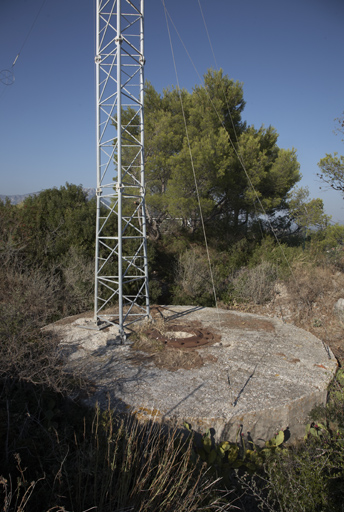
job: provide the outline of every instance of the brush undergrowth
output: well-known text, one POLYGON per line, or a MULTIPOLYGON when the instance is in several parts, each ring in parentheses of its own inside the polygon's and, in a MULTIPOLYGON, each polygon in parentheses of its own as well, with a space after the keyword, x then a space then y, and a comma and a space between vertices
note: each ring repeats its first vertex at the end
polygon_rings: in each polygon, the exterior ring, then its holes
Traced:
POLYGON ((0 473, 0 504, 5 512, 68 511, 82 512, 87 510, 152 512, 157 510, 189 512, 199 510, 230 510, 234 508, 233 499, 225 489, 219 490, 218 482, 199 458, 194 459, 193 440, 181 435, 177 429, 167 429, 155 423, 140 424, 132 415, 121 418, 109 410, 102 412, 97 408, 92 412, 54 392, 30 384, 6 381, 2 383, 0 414, 2 421, 0 440, 5 452, 0 473))
MULTIPOLYGON (((121 418, 111 411, 89 410, 65 397, 73 395, 75 383, 64 373, 58 351, 58 341, 40 328, 63 315, 79 312, 90 307, 92 258, 93 230, 86 221, 88 208, 85 202, 85 222, 61 222, 54 206, 45 232, 37 231, 33 216, 30 229, 22 229, 20 211, 7 205, 2 215, 0 253, 0 341, 0 509, 7 512, 83 512, 94 510, 99 512, 218 511, 237 509, 249 512, 260 510, 271 512, 344 512, 344 378, 342 369, 331 387, 327 408, 314 411, 304 442, 287 450, 278 444, 281 436, 263 452, 248 444, 244 450, 227 442, 214 446, 206 434, 198 446, 194 436, 181 437, 178 431, 150 423, 141 425, 132 417, 121 418)), ((291 301, 297 309, 300 323, 313 320, 313 310, 317 315, 318 323, 322 324, 318 302, 330 292, 335 271, 343 271, 342 230, 328 231, 319 246, 279 245, 267 238, 256 244, 253 237, 237 239, 230 247, 226 235, 210 244, 214 284, 218 298, 227 304, 239 301, 261 304, 271 300, 277 278, 284 281, 291 301)), ((173 236, 162 240, 152 270, 156 298, 164 302, 168 296, 174 303, 214 304, 207 257, 196 241, 173 236)), ((34 215, 35 211, 30 206, 24 216, 34 215)), ((44 221, 48 212, 42 208, 44 221)), ((331 314, 327 306, 326 319, 331 314)))
POLYGON ((344 499, 344 370, 340 369, 330 388, 328 405, 314 410, 303 442, 289 448, 285 448, 283 431, 259 448, 241 438, 239 444, 223 442, 216 444, 208 432, 198 440, 191 430, 188 435, 152 422, 140 423, 132 416, 121 417, 109 409, 103 412, 98 408, 91 411, 53 391, 26 382, 2 381, 0 409, 1 426, 0 437, 3 453, 0 471, 0 504, 4 512, 84 512, 90 510, 120 512, 128 511, 148 512, 161 510, 186 512, 230 510, 280 512, 341 512, 344 499))
POLYGON ((329 397, 327 405, 316 408, 311 412, 310 417, 311 422, 307 425, 304 441, 290 448, 277 456, 268 458, 263 465, 263 472, 250 475, 246 473, 239 478, 243 488, 257 504, 260 510, 268 512, 344 512, 344 370, 340 368, 329 389, 329 397))

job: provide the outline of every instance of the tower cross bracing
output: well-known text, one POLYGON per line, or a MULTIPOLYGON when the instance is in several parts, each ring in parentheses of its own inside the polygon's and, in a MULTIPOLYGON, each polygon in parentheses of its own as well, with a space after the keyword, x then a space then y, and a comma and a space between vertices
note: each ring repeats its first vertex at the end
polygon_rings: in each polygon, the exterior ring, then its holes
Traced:
POLYGON ((145 202, 143 98, 144 92, 144 0, 97 0, 96 25, 96 84, 97 106, 96 112, 97 136, 97 209, 96 232, 95 283, 95 319, 98 325, 104 323, 119 324, 121 339, 125 337, 125 326, 133 322, 149 316, 148 272, 147 257, 145 202))

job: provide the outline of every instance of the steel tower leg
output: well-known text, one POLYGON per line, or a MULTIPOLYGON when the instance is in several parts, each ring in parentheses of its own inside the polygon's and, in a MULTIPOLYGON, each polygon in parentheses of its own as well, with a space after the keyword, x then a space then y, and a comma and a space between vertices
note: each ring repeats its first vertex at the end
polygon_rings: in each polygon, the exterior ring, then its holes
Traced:
POLYGON ((98 326, 109 324, 119 324, 121 340, 125 339, 125 326, 149 316, 148 268, 147 253, 145 202, 144 147, 144 119, 143 112, 144 88, 144 0, 97 0, 96 25, 96 83, 97 105, 96 112, 97 134, 97 206, 95 272, 95 302, 94 317, 98 326))

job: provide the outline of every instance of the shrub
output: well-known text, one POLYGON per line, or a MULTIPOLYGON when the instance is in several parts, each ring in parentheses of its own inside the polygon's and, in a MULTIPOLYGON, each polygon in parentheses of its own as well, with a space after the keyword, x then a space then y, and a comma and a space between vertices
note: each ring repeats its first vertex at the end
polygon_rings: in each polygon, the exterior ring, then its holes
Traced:
POLYGON ((277 267, 273 264, 264 260, 262 263, 252 268, 244 268, 239 271, 231 281, 232 295, 234 298, 242 301, 252 301, 257 304, 261 304, 272 299, 274 294, 274 289, 277 278, 277 267))
POLYGON ((328 251, 334 248, 340 247, 343 248, 344 244, 344 226, 339 224, 335 224, 328 226, 324 229, 319 232, 316 232, 313 237, 317 242, 317 245, 323 250, 328 251))
POLYGON ((274 265, 278 268, 280 278, 290 275, 290 267, 294 261, 302 261, 311 259, 309 255, 303 251, 301 247, 290 247, 285 244, 277 244, 274 238, 267 236, 262 240, 260 244, 256 246, 249 260, 249 266, 254 267, 263 262, 268 262, 274 265))
POLYGON ((59 279, 50 273, 37 268, 29 270, 21 268, 3 268, 1 275, 0 302, 0 378, 19 380, 47 385, 55 389, 61 390, 66 388, 68 379, 62 369, 58 349, 59 340, 55 337, 40 328, 53 319, 58 313, 59 279))
POLYGON ((89 258, 78 251, 76 247, 72 246, 69 251, 62 265, 62 277, 64 286, 63 295, 63 315, 76 314, 92 308, 94 301, 94 260, 89 258))
POLYGON ((34 268, 28 269, 23 266, 15 267, 3 268, 0 274, 1 285, 0 288, 0 306, 2 309, 2 317, 14 327, 14 323, 22 327, 25 323, 26 329, 29 325, 40 326, 44 325, 49 321, 57 314, 59 307, 57 296, 60 288, 60 282, 58 276, 49 271, 45 271, 39 268, 34 268))
POLYGON ((228 270, 226 263, 226 255, 212 251, 210 255, 211 272, 210 270, 208 257, 205 249, 201 247, 195 246, 181 254, 178 261, 175 274, 174 303, 185 304, 195 303, 205 306, 213 306, 215 302, 214 289, 215 289, 216 298, 219 298, 225 288, 226 277, 228 270))
POLYGON ((332 278, 331 269, 329 268, 317 266, 315 272, 315 267, 309 264, 299 265, 293 264, 293 273, 289 278, 286 284, 292 302, 298 305, 299 312, 301 316, 310 312, 315 302, 332 288, 332 278))
POLYGON ((267 494, 266 501, 269 506, 268 510, 284 512, 297 512, 338 511, 339 509, 334 506, 337 500, 333 500, 330 494, 330 476, 327 472, 328 467, 327 457, 316 457, 320 454, 321 446, 317 446, 313 443, 307 443, 300 448, 291 450, 287 456, 276 458, 268 462, 265 467, 265 480, 267 494))
POLYGON ((318 233, 315 233, 312 238, 312 250, 315 254, 318 260, 323 261, 325 260, 325 264, 329 266, 329 264, 340 271, 344 271, 344 225, 335 224, 330 226, 318 233))

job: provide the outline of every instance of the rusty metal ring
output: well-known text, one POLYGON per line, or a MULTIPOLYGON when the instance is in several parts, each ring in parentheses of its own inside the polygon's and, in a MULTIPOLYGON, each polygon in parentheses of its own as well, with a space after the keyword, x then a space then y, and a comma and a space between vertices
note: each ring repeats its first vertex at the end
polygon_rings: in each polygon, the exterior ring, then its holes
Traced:
POLYGON ((167 333, 162 334, 157 329, 153 329, 146 331, 146 335, 162 342, 168 347, 183 349, 189 349, 201 347, 215 343, 217 340, 213 333, 210 330, 197 328, 187 327, 180 325, 172 325, 168 327, 167 333), (185 337, 169 335, 168 333, 175 333, 185 333, 191 335, 185 337))

